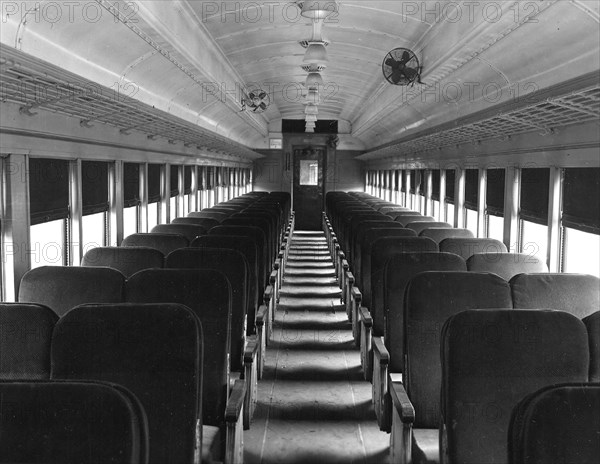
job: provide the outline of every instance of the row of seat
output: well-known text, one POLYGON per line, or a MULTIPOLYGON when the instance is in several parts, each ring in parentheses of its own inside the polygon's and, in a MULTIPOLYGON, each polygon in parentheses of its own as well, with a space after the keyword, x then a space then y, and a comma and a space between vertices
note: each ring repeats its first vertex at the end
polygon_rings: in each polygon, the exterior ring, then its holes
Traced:
MULTIPOLYGON (((290 235, 293 224, 288 194, 251 194, 217 206, 251 220, 251 212, 271 218, 264 229, 253 226, 228 224, 205 228, 209 235, 195 236, 191 242, 196 248, 181 248, 183 235, 164 233, 164 227, 154 233, 138 235, 133 241, 142 240, 144 247, 123 247, 91 250, 84 259, 84 267, 34 269, 24 276, 19 289, 19 304, 2 304, 0 311, 2 326, 1 353, 10 353, 0 357, 0 379, 16 382, 27 391, 38 388, 22 381, 35 380, 40 389, 51 388, 47 380, 90 380, 114 383, 130 390, 140 401, 147 419, 150 439, 148 456, 130 462, 198 462, 201 442, 204 461, 242 462, 242 426, 248 428, 256 400, 256 383, 266 342, 260 333, 267 314, 267 299, 274 295, 273 288, 260 278, 272 256, 281 259, 279 246, 286 247, 285 228, 290 235), (177 249, 164 248, 165 242, 178 239, 177 249), (257 256, 264 251, 267 258, 259 263, 257 256), (104 266, 120 268, 127 273, 127 277, 120 272, 104 266), (267 298, 259 296, 259 281, 267 298), (229 227, 220 234, 211 230, 229 227), (253 278, 256 295, 250 293, 253 278)), ((67 448, 45 450, 56 457, 74 448, 71 442, 67 448)), ((226 214, 212 209, 205 214, 226 214)), ((114 462, 107 459, 88 462, 114 462)), ((34 453, 32 459, 44 460, 34 453)))
MULTIPOLYGON (((349 318, 353 321, 355 340, 360 345, 364 376, 372 380, 375 411, 382 430, 391 431, 391 462, 506 462, 507 446, 506 438, 512 409, 520 399, 536 390, 555 383, 600 381, 600 283, 597 277, 549 273, 543 264, 526 256, 508 253, 500 242, 471 238, 468 231, 452 229, 429 218, 422 220, 419 214, 364 194, 328 193, 323 223, 336 264, 349 318), (468 361, 451 356, 457 349, 471 353, 468 361), (562 358, 553 366, 551 360, 560 350, 562 358), (454 330, 445 329, 456 316, 454 330), (573 325, 573 334, 562 329, 573 325), (475 410, 466 412, 474 404, 475 410), (549 308, 561 311, 544 311, 549 308)), ((578 448, 584 451, 598 445, 598 437, 588 434, 578 448)), ((591 430, 600 431, 597 415, 592 417, 591 430)))

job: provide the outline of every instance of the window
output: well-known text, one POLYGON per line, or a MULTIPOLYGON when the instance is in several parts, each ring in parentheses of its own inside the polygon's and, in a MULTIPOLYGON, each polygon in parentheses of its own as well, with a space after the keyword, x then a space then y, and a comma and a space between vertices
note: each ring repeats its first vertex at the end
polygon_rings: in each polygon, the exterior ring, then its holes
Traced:
POLYGON ((564 173, 563 206, 562 224, 564 228, 563 271, 568 272, 585 273, 600 276, 600 263, 598 259, 600 251, 600 168, 567 168, 564 173))
POLYGON ((159 218, 160 204, 161 203, 158 202, 154 203, 149 203, 147 208, 148 214, 148 229, 149 231, 155 226, 159 224, 159 218))
POLYGON ((30 258, 31 268, 47 265, 64 265, 66 261, 65 235, 66 221, 69 215, 69 162, 64 160, 42 159, 30 159, 29 164, 30 213, 31 217, 30 240, 30 258))
POLYGON ((140 182, 139 164, 135 163, 124 163, 124 215, 123 219, 124 237, 131 235, 138 232, 138 216, 140 201, 140 182))
POLYGON ((30 226, 30 257, 31 269, 43 266, 61 266, 65 264, 66 251, 65 246, 65 239, 66 219, 61 219, 30 226))
POLYGON ((600 235, 583 232, 579 230, 565 227, 564 230, 564 253, 563 270, 564 272, 589 274, 600 277, 600 262, 598 258, 600 255, 600 235))
POLYGON ((455 208, 454 204, 450 203, 446 203, 446 221, 443 221, 453 225, 454 225, 455 208))
POLYGON ((466 212, 465 217, 465 228, 470 230, 476 238, 478 235, 478 212, 472 209, 466 208, 465 211, 466 212))
POLYGON ((521 253, 527 254, 531 256, 535 256, 542 261, 546 261, 547 250, 548 226, 549 179, 550 171, 546 168, 524 168, 521 173, 520 213, 519 213, 521 233, 520 234, 521 239, 520 246, 521 253))
POLYGON ((106 242, 106 232, 107 228, 106 223, 109 205, 108 200, 108 162, 82 161, 82 188, 83 210, 82 227, 83 233, 82 242, 83 252, 95 247, 104 246, 106 242))
POLYGON ((548 221, 549 185, 549 169, 545 168, 524 168, 521 173, 520 218, 532 222, 542 225, 547 225, 548 221))
POLYGON ((503 241, 504 213, 505 172, 505 169, 489 169, 487 172, 486 199, 487 237, 503 241))
POLYGON ((170 219, 173 219, 179 216, 179 207, 178 203, 177 198, 180 192, 179 179, 179 166, 175 165, 170 165, 170 219))
POLYGON ((454 222, 454 214, 455 192, 455 169, 446 170, 446 195, 445 199, 446 207, 446 222, 453 224, 454 222))
POLYGON ((487 215, 487 237, 498 240, 502 242, 504 235, 504 218, 494 215, 487 215))
POLYGON ((66 219, 69 214, 69 162, 63 160, 41 159, 30 159, 29 164, 30 213, 31 217, 31 224, 35 225, 60 219, 66 219))
POLYGON ((300 185, 313 186, 318 186, 318 169, 319 171, 318 161, 314 160, 300 160, 300 185))
POLYGON ((436 218, 440 217, 439 216, 440 208, 440 202, 436 200, 432 200, 432 216, 436 218))
POLYGON ((96 213, 97 214, 84 215, 82 219, 83 237, 83 251, 84 255, 90 249, 97 247, 105 246, 106 242, 106 212, 96 213))
POLYGON ((139 206, 133 206, 128 208, 124 208, 123 226, 124 230, 124 237, 134 234, 138 232, 138 212, 139 206))
POLYGON ((156 164, 149 164, 148 167, 148 209, 147 207, 148 215, 148 230, 150 230, 159 223, 159 212, 161 195, 160 188, 161 188, 160 181, 160 165, 156 164))
POLYGON ((521 253, 526 254, 531 257, 536 257, 545 263, 547 252, 548 227, 531 221, 521 220, 520 224, 521 230, 521 241, 520 245, 521 253))

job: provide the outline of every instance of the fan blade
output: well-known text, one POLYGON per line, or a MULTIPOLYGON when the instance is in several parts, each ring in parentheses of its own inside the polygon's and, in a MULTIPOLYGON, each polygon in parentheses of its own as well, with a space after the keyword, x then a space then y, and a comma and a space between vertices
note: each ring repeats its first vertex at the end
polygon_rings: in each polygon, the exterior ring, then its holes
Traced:
POLYGON ((389 57, 391 58, 386 59, 385 64, 393 69, 397 67, 399 63, 399 62, 394 59, 395 58, 389 57))
POLYGON ((267 104, 263 102, 260 102, 262 103, 258 106, 263 110, 266 110, 267 106, 267 104))
POLYGON ((395 70, 391 77, 393 83, 396 84, 398 84, 402 78, 403 76, 403 74, 402 70, 395 70))
POLYGON ((409 52, 405 50, 402 56, 401 63, 404 64, 405 64, 411 60, 411 56, 409 52))
POLYGON ((262 100, 263 99, 267 96, 267 95, 265 91, 261 91, 258 96, 258 98, 262 100))
POLYGON ((410 68, 406 67, 403 71, 403 72, 407 79, 411 81, 415 79, 418 75, 418 71, 412 68, 410 68))

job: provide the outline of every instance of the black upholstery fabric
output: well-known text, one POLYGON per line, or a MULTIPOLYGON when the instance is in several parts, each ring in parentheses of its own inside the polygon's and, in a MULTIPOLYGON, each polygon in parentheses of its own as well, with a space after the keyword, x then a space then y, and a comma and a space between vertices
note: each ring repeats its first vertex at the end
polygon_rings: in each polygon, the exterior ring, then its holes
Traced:
POLYGON ((147 247, 156 249, 166 256, 171 252, 177 249, 187 247, 189 244, 189 240, 184 235, 176 234, 146 233, 137 233, 125 237, 121 244, 122 247, 147 247))
POLYGON ((507 248, 503 243, 495 239, 483 238, 448 238, 439 242, 440 251, 457 254, 467 260, 474 254, 479 253, 507 253, 507 248))
POLYGON ((436 222, 435 218, 428 216, 424 216, 418 213, 414 212, 408 212, 410 213, 395 214, 395 221, 399 223, 404 227, 411 223, 416 222, 436 222))
POLYGON ((586 326, 588 334, 590 355, 590 363, 589 380, 593 382, 600 382, 600 311, 596 311, 596 312, 584 318, 583 321, 586 326))
POLYGON ((514 464, 534 464, 563 463, 596 464, 600 456, 600 383, 581 384, 581 383, 556 385, 543 388, 521 400, 513 411, 509 435, 509 463, 514 464))
POLYGON ((246 327, 248 275, 248 263, 241 251, 219 248, 186 248, 174 251, 167 256, 165 262, 165 268, 174 269, 190 269, 213 270, 223 273, 227 278, 231 286, 231 294, 232 318, 231 325, 232 329, 231 342, 231 368, 235 371, 241 371, 243 364, 243 352, 245 343, 246 327))
POLYGON ((163 268, 164 256, 160 251, 153 248, 143 247, 97 247, 87 251, 82 260, 82 266, 89 267, 110 267, 119 271, 127 278, 140 270, 152 268, 163 268))
POLYGON ((267 247, 267 240, 265 234, 260 228, 251 226, 232 226, 234 225, 224 226, 221 225, 211 229, 208 235, 223 236, 235 236, 251 238, 256 244, 257 255, 258 283, 258 288, 263 290, 266 286, 268 281, 268 275, 270 269, 267 263, 268 256, 267 247))
POLYGON ((403 373, 403 382, 414 407, 416 416, 414 426, 418 428, 438 428, 440 419, 439 398, 441 383, 440 345, 441 331, 444 322, 451 316, 466 309, 512 308, 510 288, 508 282, 493 274, 458 271, 451 272, 443 271, 422 272, 411 279, 406 289, 404 316, 404 340, 406 349, 403 373))
POLYGON ((419 252, 394 255, 388 261, 385 267, 384 278, 384 299, 383 304, 385 344, 390 354, 390 371, 395 372, 402 372, 404 360, 404 335, 405 331, 404 324, 404 311, 405 291, 410 279, 422 272, 429 271, 466 271, 465 261, 457 255, 435 252, 419 252))
POLYGON ((384 333, 384 288, 385 270, 387 262, 396 255, 405 253, 420 252, 437 252, 438 248, 436 243, 430 239, 421 237, 384 237, 378 239, 373 243, 371 251, 371 266, 370 270, 364 268, 363 281, 364 285, 363 294, 363 304, 370 309, 373 319, 373 333, 377 336, 382 336, 384 333))
POLYGON ((220 222, 219 223, 226 219, 227 219, 228 215, 224 213, 211 211, 210 209, 206 209, 201 211, 196 212, 192 212, 188 214, 188 217, 201 218, 208 218, 215 219, 220 222))
POLYGON ((439 244, 444 240, 448 238, 474 238, 473 233, 469 229, 457 228, 425 228, 418 236, 426 237, 430 238, 439 244))
POLYGON ((537 257, 525 254, 507 253, 476 253, 467 260, 467 266, 469 271, 495 273, 509 282, 515 275, 523 273, 543 273, 548 271, 546 264, 537 257))
POLYGON ((583 318, 600 309, 600 279, 592 275, 556 273, 545 273, 543 274, 522 274, 514 276, 510 281, 515 309, 533 309, 540 308, 560 310, 573 314, 579 318, 583 318))
MULTIPOLYGON (((362 272, 368 273, 370 269, 372 246, 376 240, 386 237, 416 237, 415 232, 409 229, 405 229, 398 224, 397 228, 385 226, 384 228, 375 228, 367 230, 363 236, 359 247, 359 251, 354 258, 353 269, 357 272, 356 278, 360 288, 364 288, 362 279, 365 274, 362 272)), ((397 224, 394 221, 387 224, 397 224)))
POLYGON ((404 227, 414 230, 417 235, 418 235, 423 231, 427 229, 436 228, 452 228, 452 226, 445 222, 441 222, 431 221, 427 219, 426 220, 422 220, 419 218, 407 223, 404 227))
POLYGON ((507 463, 507 439, 511 412, 516 404, 525 396, 545 386, 565 382, 587 382, 589 358, 587 334, 583 322, 572 315, 561 311, 529 310, 467 310, 449 318, 442 330, 442 395, 441 404, 442 422, 446 435, 447 461, 468 464, 507 463))
MULTIPOLYGON (((228 236, 209 235, 199 237, 191 243, 191 248, 221 248, 235 250, 241 252, 245 257, 249 267, 249 275, 248 273, 249 284, 247 314, 247 318, 250 322, 255 320, 255 315, 259 305, 262 301, 262 290, 258 284, 258 272, 257 249, 256 243, 252 238, 239 236, 228 236)), ((254 323, 248 324, 249 333, 254 330, 254 323)))
POLYGON ((128 280, 126 288, 126 301, 134 303, 177 303, 188 306, 201 321, 204 335, 203 378, 203 423, 220 427, 224 425, 224 415, 228 394, 228 388, 231 328, 231 287, 226 277, 219 271, 183 269, 142 270, 128 280))
POLYGON ((53 328, 58 318, 56 314, 47 307, 41 305, 17 303, 0 303, 0 380, 31 380, 48 379, 50 375, 50 347, 53 328))
POLYGON ((151 229, 150 233, 155 234, 169 234, 182 235, 187 238, 189 242, 193 241, 197 236, 205 235, 208 231, 203 226, 191 224, 160 224, 155 226, 151 229))
POLYGON ((213 227, 217 227, 220 223, 218 220, 210 218, 186 217, 181 217, 173 219, 172 224, 189 224, 201 226, 208 231, 213 227))
MULTIPOLYGON (((162 464, 169 462, 193 463, 197 420, 202 417, 200 405, 202 378, 202 328, 197 318, 187 307, 177 304, 163 304, 141 305, 118 304, 114 305, 87 305, 76 307, 59 320, 54 331, 51 354, 53 379, 86 379, 111 382, 121 385, 130 390, 141 402, 148 418, 150 441, 150 464, 162 464)), ((138 272, 138 277, 146 272, 165 272, 152 270, 138 272)))
POLYGON ((360 265, 362 246, 365 233, 371 229, 380 228, 403 228, 400 224, 393 221, 388 221, 368 220, 362 222, 357 226, 353 243, 353 249, 347 251, 351 251, 349 260, 356 277, 360 272, 360 265))
POLYGON ((148 433, 145 413, 136 397, 129 391, 118 385, 88 382, 0 382, 0 397, 2 401, 2 413, 0 417, 0 428, 2 435, 0 442, 0 461, 4 463, 119 464, 147 464, 148 433))
POLYGON ((125 278, 119 271, 110 268, 44 266, 28 271, 22 278, 19 289, 19 302, 36 303, 48 306, 60 317, 72 308, 81 304, 92 303, 118 303, 123 301, 123 293, 125 278))

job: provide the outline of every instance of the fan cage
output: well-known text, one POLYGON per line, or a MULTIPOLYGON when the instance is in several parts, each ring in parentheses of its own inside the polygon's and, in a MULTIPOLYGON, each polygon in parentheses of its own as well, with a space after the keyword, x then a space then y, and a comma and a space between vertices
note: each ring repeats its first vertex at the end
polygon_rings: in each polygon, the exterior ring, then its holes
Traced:
POLYGON ((402 47, 398 47, 388 52, 384 58, 382 64, 382 72, 385 78, 390 84, 404 86, 410 85, 418 81, 420 75, 421 69, 419 61, 416 55, 412 50, 402 47), (391 58, 398 62, 402 60, 403 55, 406 51, 410 54, 410 58, 406 63, 407 67, 414 69, 418 72, 412 80, 403 75, 397 83, 392 81, 393 70, 391 66, 385 63, 391 58))

